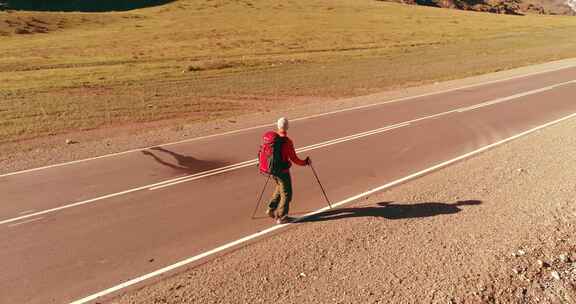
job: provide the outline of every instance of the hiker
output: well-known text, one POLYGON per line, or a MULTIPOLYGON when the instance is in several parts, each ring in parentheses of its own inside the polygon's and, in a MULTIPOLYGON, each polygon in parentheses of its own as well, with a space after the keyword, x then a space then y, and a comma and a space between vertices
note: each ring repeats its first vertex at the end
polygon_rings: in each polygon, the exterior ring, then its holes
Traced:
POLYGON ((276 184, 275 191, 269 203, 267 211, 266 210, 267 215, 276 220, 279 225, 293 221, 294 219, 288 216, 289 209, 289 205, 292 199, 292 185, 290 172, 290 168, 292 163, 302 166, 310 165, 312 160, 308 157, 304 160, 300 159, 296 154, 292 140, 288 137, 287 132, 289 125, 289 121, 283 117, 277 121, 277 131, 276 133, 281 141, 281 155, 282 169, 278 172, 271 175, 276 184))

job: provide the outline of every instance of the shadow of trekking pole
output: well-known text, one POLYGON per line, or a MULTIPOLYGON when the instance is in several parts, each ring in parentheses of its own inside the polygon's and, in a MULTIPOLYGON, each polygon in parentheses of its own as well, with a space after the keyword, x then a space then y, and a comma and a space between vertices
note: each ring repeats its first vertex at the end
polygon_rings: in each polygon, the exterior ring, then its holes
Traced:
POLYGON ((309 165, 320 187, 322 191, 324 197, 328 204, 330 208, 331 210, 332 208, 332 206, 329 199, 328 198, 323 186, 319 179, 319 178, 315 169, 311 163, 309 165))

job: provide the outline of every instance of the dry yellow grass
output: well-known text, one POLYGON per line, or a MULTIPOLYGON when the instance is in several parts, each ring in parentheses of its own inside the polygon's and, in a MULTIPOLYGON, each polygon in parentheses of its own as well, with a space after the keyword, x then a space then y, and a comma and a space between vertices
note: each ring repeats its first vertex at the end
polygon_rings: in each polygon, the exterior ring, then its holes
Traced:
POLYGON ((272 0, 263 1, 180 0, 164 6, 119 13, 84 14, 0 12, 0 22, 11 19, 13 24, 0 29, 5 35, 0 37, 0 142, 106 126, 183 117, 188 121, 199 121, 284 106, 283 101, 302 96, 339 97, 365 94, 388 88, 460 77, 573 56, 576 52, 576 18, 555 16, 508 16, 411 6, 368 0, 272 0), (20 35, 11 34, 19 26, 34 26, 14 20, 40 19, 47 33, 20 35))

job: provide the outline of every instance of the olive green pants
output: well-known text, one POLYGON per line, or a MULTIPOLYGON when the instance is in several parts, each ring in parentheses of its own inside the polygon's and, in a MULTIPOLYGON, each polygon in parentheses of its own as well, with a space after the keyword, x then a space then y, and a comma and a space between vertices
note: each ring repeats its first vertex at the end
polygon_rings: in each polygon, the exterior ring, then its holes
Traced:
POLYGON ((290 173, 281 173, 277 176, 272 176, 276 184, 276 187, 268 206, 268 208, 274 211, 277 218, 281 218, 287 215, 289 211, 289 205, 292 199, 292 189, 291 178, 290 173))

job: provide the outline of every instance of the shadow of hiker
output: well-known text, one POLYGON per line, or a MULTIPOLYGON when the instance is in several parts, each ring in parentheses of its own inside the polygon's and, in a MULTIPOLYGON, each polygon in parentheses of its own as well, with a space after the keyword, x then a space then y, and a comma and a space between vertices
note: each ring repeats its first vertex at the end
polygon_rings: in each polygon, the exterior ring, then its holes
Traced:
POLYGON ((153 158, 157 162, 163 165, 179 171, 183 171, 187 173, 196 173, 200 172, 214 169, 219 168, 227 164, 223 162, 213 161, 205 161, 199 160, 193 157, 179 154, 161 147, 154 147, 147 150, 143 150, 142 153, 153 158), (173 163, 166 161, 150 150, 157 151, 168 155, 172 157, 177 163, 173 163))
POLYGON ((478 200, 468 200, 452 203, 444 203, 432 202, 409 204, 394 204, 390 202, 377 203, 378 207, 363 207, 335 209, 323 212, 309 217, 298 222, 309 222, 333 220, 356 217, 380 217, 388 219, 395 219, 418 218, 435 216, 445 214, 453 214, 461 211, 461 206, 465 206, 480 205, 482 202, 478 200))

